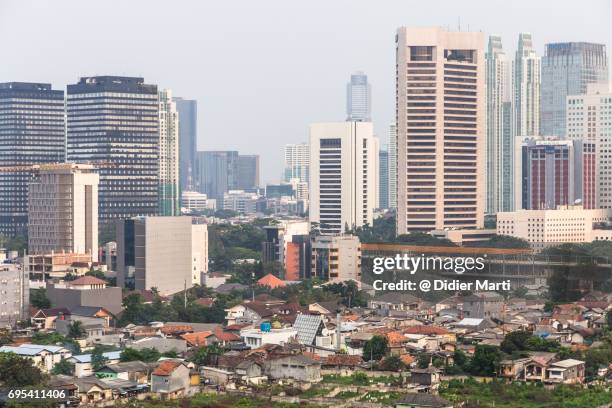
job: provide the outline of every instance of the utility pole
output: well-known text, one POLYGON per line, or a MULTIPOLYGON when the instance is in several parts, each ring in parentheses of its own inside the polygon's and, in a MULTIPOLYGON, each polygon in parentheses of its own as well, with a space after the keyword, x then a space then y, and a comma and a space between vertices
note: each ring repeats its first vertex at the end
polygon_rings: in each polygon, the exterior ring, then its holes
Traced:
POLYGON ((186 288, 187 290, 186 284, 186 280, 184 280, 184 308, 186 311, 187 305, 187 295, 186 288))

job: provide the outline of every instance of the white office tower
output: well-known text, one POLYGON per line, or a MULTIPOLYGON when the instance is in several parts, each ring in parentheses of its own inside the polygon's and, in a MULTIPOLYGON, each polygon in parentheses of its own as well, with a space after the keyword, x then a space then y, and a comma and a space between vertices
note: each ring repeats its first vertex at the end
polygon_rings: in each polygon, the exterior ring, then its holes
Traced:
POLYGON ((389 209, 397 209, 397 128, 394 123, 389 126, 389 130, 388 159, 389 183, 389 209))
POLYGON ((92 165, 66 163, 41 165, 38 174, 29 185, 28 230, 28 245, 29 253, 38 255, 64 251, 68 253, 91 254, 93 262, 98 260, 98 194, 99 176, 92 165))
POLYGON ((338 234, 354 227, 360 227, 366 224, 373 225, 373 210, 377 207, 378 185, 378 168, 379 140, 373 136, 373 126, 371 122, 338 122, 336 123, 317 123, 310 126, 311 167, 309 216, 311 224, 318 223, 321 234, 338 234))
POLYGON ((159 152, 159 191, 158 196, 160 207, 160 214, 166 216, 174 216, 180 214, 179 190, 179 118, 177 109, 170 90, 164 90, 159 92, 159 129, 160 133, 159 152))
POLYGON ((301 143, 299 144, 288 144, 284 146, 284 167, 283 182, 291 182, 292 179, 296 179, 300 182, 309 183, 310 147, 307 143, 301 143))
POLYGON ((484 34, 475 32, 449 32, 437 27, 431 28, 403 28, 398 29, 396 40, 397 82, 396 101, 398 190, 397 233, 402 234, 417 231, 443 230, 453 228, 482 228, 484 224, 485 142, 485 73, 484 34))
POLYGON ((347 121, 360 121, 367 122, 371 121, 371 87, 368 81, 367 75, 359 71, 351 74, 350 82, 347 85, 347 121))
MULTIPOLYGON (((486 109, 487 113, 486 124, 486 214, 494 214, 503 207, 502 203, 503 195, 502 189, 503 185, 503 175, 504 161, 508 156, 504 154, 504 113, 503 106, 506 94, 507 59, 502 47, 501 36, 490 36, 486 56, 486 109)), ((513 147, 510 143, 511 151, 513 147)))
POLYGON ((540 136, 540 131, 540 59, 533 48, 531 33, 525 33, 519 34, 518 46, 513 64, 513 125, 514 127, 513 136, 540 136))
POLYGON ((612 151, 612 84, 595 84, 587 84, 586 94, 580 95, 571 95, 567 97, 566 117, 567 133, 568 138, 594 142, 597 158, 596 162, 598 178, 598 208, 612 208, 612 166, 609 165, 612 151))

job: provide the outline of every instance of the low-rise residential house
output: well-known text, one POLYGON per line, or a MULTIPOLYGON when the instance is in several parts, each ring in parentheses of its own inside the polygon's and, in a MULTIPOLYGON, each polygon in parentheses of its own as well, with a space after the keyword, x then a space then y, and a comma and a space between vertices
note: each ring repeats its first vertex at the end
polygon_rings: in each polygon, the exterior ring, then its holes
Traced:
POLYGON ((422 301, 418 298, 410 294, 401 292, 388 292, 373 298, 368 301, 368 308, 374 310, 381 315, 387 315, 391 310, 396 311, 418 310, 422 301))
MULTIPOLYGON (((78 378, 86 377, 90 376, 94 374, 94 372, 91 360, 91 354, 81 354, 79 355, 74 355, 69 358, 68 361, 74 364, 74 375, 78 378)), ((120 351, 115 351, 111 352, 107 352, 102 354, 106 359, 106 364, 110 365, 119 363, 120 359, 121 353, 120 351)))
POLYGON ((401 400, 395 403, 394 408, 453 408, 453 403, 443 398, 436 395, 425 393, 414 393, 412 394, 408 394, 401 400))
POLYGON ((264 364, 253 360, 245 360, 236 366, 235 372, 236 376, 238 376, 240 380, 246 383, 258 384, 268 378, 264 374, 264 364))
POLYGON ((189 392, 190 384, 190 370, 181 361, 175 360, 164 360, 154 369, 151 375, 151 391, 160 394, 161 400, 174 399, 185 395, 189 392))
POLYGON ((65 348, 60 346, 31 344, 27 343, 16 346, 4 346, 0 347, 0 353, 13 353, 32 360, 34 365, 39 368, 42 372, 47 373, 51 371, 53 367, 63 359, 68 359, 71 355, 71 351, 65 348))
POLYGON ((204 378, 206 383, 214 385, 225 385, 233 378, 234 374, 232 371, 225 370, 217 367, 201 366, 200 369, 200 376, 204 378))
POLYGON ((529 358, 522 358, 514 360, 504 360, 500 361, 498 373, 499 376, 513 380, 516 380, 524 378, 525 370, 525 365, 532 360, 529 358))
POLYGON ((583 361, 572 359, 567 359, 552 363, 547 369, 545 382, 552 383, 575 384, 584 382, 585 372, 585 362, 583 361))
POLYGON ((411 382, 422 386, 426 386, 431 389, 435 389, 439 386, 440 382, 440 376, 442 371, 431 365, 429 367, 422 369, 418 368, 414 368, 410 370, 411 376, 411 382))
POLYGON ((341 311, 346 309, 346 306, 342 305, 337 302, 332 301, 330 302, 317 302, 313 303, 308 306, 308 311, 312 313, 319 313, 321 314, 335 317, 337 313, 341 311))
POLYGON ((265 371, 271 379, 291 379, 304 382, 317 382, 321 380, 321 363, 303 355, 289 355, 278 357, 270 357, 265 363, 265 371))
POLYGON ((550 365, 556 358, 556 353, 542 352, 535 352, 530 354, 530 361, 525 363, 524 376, 525 381, 539 381, 543 382, 546 378, 546 370, 550 365))
POLYGON ((495 292, 477 292, 463 298, 463 308, 464 316, 468 318, 500 318, 504 310, 504 297, 495 292))
POLYGON ((107 384, 103 381, 94 376, 89 376, 91 377, 75 378, 73 381, 77 388, 79 400, 83 405, 100 403, 104 401, 109 401, 113 400, 113 392, 112 387, 107 384))
POLYGON ((217 343, 219 343, 219 339, 213 333, 209 331, 201 332, 188 333, 181 335, 181 338, 184 339, 189 347, 197 347, 208 346, 217 343))
POLYGON ((68 335, 71 324, 78 320, 81 324, 81 326, 85 332, 85 337, 88 339, 98 338, 104 335, 107 328, 105 319, 94 317, 88 317, 71 315, 69 319, 63 320, 56 320, 55 324, 57 332, 65 336, 68 335))
POLYGON ((126 347, 134 348, 135 349, 140 350, 144 348, 153 348, 157 349, 160 353, 164 353, 174 351, 178 353, 182 353, 188 349, 186 341, 184 339, 180 339, 157 337, 147 337, 131 341, 126 343, 126 347))
POLYGON ((31 318, 32 324, 36 327, 43 330, 55 330, 55 323, 57 319, 62 320, 69 319, 70 315, 70 311, 64 307, 54 308, 41 309, 37 310, 31 318))
POLYGON ((297 330, 291 327, 286 328, 272 329, 252 328, 242 329, 240 332, 240 336, 243 342, 252 349, 255 349, 265 344, 269 344, 282 345, 288 342, 297 336, 297 330))
POLYGON ((119 379, 133 381, 139 384, 148 384, 150 374, 152 370, 150 365, 141 361, 131 361, 129 362, 120 362, 106 365, 102 368, 96 371, 96 375, 100 378, 119 379))

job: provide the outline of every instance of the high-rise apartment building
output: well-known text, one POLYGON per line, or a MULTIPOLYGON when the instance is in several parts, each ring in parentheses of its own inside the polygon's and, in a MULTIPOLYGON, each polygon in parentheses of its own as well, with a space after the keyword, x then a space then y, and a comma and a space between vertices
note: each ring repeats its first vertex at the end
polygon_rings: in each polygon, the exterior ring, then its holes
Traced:
POLYGON ((537 55, 533 47, 531 34, 522 32, 519 36, 518 45, 513 64, 513 91, 514 113, 513 124, 514 128, 513 135, 528 136, 540 136, 540 59, 537 55))
POLYGON ((179 169, 180 187, 181 191, 190 190, 195 189, 196 165, 195 165, 197 149, 197 101, 174 97, 173 99, 176 105, 180 122, 179 131, 179 169))
POLYGON ((389 188, 389 209, 397 209, 397 128, 395 124, 391 124, 389 127, 388 138, 388 154, 389 188))
POLYGON ((485 57, 486 65, 486 108, 487 114, 486 119, 486 213, 495 214, 502 206, 501 202, 503 195, 502 191, 503 183, 504 153, 503 148, 505 147, 503 139, 504 135, 503 105, 506 95, 507 58, 502 48, 501 36, 489 36, 487 53, 485 57))
POLYGON ((105 224, 113 220, 145 215, 156 215, 159 211, 158 195, 159 181, 159 106, 157 85, 144 84, 144 78, 110 76, 82 77, 79 82, 67 86, 67 160, 71 162, 81 162, 104 163, 100 167, 99 202, 99 220, 105 224))
POLYGON ((373 126, 371 122, 338 122, 336 123, 317 123, 310 126, 311 165, 309 218, 311 223, 318 223, 321 234, 340 234, 347 228, 360 227, 366 224, 373 225, 373 211, 377 206, 378 186, 378 164, 379 144, 378 139, 373 136, 373 126))
POLYGON ((518 201, 515 205, 516 210, 523 209, 554 209, 558 206, 565 206, 581 203, 585 209, 597 208, 597 166, 595 142, 588 141, 551 138, 519 138, 515 139, 517 144, 517 165, 515 178, 518 201))
POLYGON ((65 164, 41 165, 37 175, 29 185, 28 240, 28 252, 32 255, 42 255, 54 252, 61 252, 85 254, 90 254, 93 261, 98 261, 98 193, 99 175, 91 164, 65 164))
POLYGON ((567 97, 566 117, 567 131, 567 137, 574 140, 581 140, 595 143, 597 153, 598 195, 598 207, 603 208, 612 208, 612 166, 608 165, 612 157, 612 84, 589 84, 585 95, 572 95, 567 97))
POLYGON ((235 188, 247 191, 253 191, 257 189, 260 183, 259 174, 259 155, 239 155, 236 163, 237 167, 237 176, 235 188))
POLYGON ((385 149, 380 149, 379 154, 379 199, 378 208, 385 209, 389 209, 389 156, 388 151, 385 147, 385 149))
POLYGON ((158 194, 160 215, 169 216, 180 215, 179 186, 179 140, 180 130, 179 115, 170 90, 164 90, 159 92, 159 187, 158 194))
POLYGON ((1 327, 15 327, 19 321, 24 321, 29 319, 30 315, 29 275, 20 264, 12 264, 0 263, 0 282, 2 282, 2 296, 0 300, 0 323, 1 327))
POLYGON ((512 211, 514 208, 514 182, 513 182, 515 163, 514 149, 514 137, 512 133, 512 102, 504 102, 502 108, 502 144, 501 187, 501 198, 499 211, 512 211))
POLYGON ((359 71, 351 74, 350 81, 347 85, 347 121, 371 121, 371 87, 368 81, 367 75, 364 73, 359 71))
POLYGON ((33 174, 26 169, 14 166, 27 166, 35 164, 64 162, 65 155, 64 91, 53 90, 50 84, 10 82, 0 84, 0 166, 4 168, 0 173, 0 234, 11 236, 25 233, 27 228, 28 200, 28 184, 33 174))
POLYGON ((299 144, 288 144, 284 146, 284 168, 283 181, 289 182, 293 179, 297 179, 301 182, 309 183, 310 147, 307 143, 301 143, 299 144))
POLYGON ((542 60, 541 109, 541 134, 562 137, 566 137, 566 96, 571 95, 581 95, 587 93, 587 85, 593 83, 600 83, 607 84, 609 76, 608 67, 608 59, 606 53, 605 45, 585 42, 570 42, 546 44, 546 53, 542 60))
POLYGON ((403 28, 398 29, 396 38, 397 64, 397 178, 398 188, 397 233, 402 234, 414 231, 426 231, 449 228, 482 228, 484 223, 485 129, 485 71, 484 38, 483 33, 467 32, 449 32, 439 28, 403 28))

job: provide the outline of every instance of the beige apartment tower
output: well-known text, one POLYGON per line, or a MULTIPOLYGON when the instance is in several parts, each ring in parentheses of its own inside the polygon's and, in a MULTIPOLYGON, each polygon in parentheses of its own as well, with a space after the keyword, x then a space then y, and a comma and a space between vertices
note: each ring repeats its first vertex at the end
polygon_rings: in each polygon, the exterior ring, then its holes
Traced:
POLYGON ((99 176, 92 165, 67 163, 58 164, 41 165, 37 175, 29 185, 28 232, 28 248, 30 254, 37 255, 63 251, 69 253, 91 254, 93 262, 98 260, 98 192, 99 176))
POLYGON ((415 231, 427 231, 451 228, 482 228, 484 223, 485 99, 485 83, 484 34, 472 32, 449 32, 439 28, 409 28, 403 27, 398 29, 396 38, 397 164, 397 234, 403 234, 415 231))

